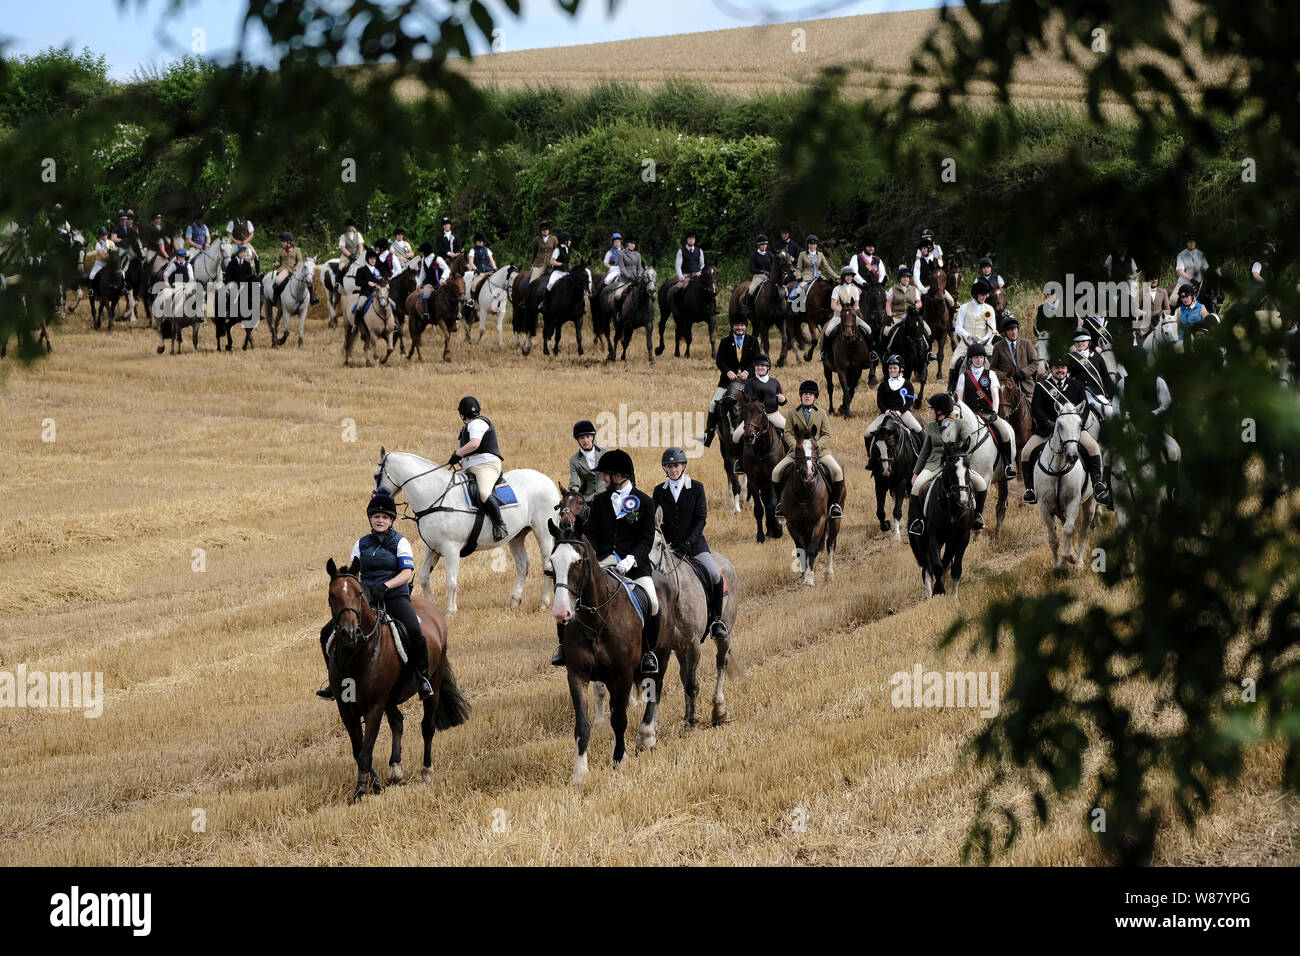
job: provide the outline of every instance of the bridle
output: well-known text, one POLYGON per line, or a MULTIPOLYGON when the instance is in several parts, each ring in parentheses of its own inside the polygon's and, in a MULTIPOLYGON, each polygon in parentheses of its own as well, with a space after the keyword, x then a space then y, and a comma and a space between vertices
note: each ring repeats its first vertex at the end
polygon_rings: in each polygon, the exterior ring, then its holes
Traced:
MULTIPOLYGON (((335 633, 359 634, 352 646, 351 652, 342 661, 345 667, 350 667, 360 650, 367 645, 380 630, 384 621, 384 614, 376 606, 375 623, 371 630, 364 634, 360 634, 361 620, 360 610, 350 605, 346 605, 333 615, 331 621, 335 633), (358 626, 354 629, 343 628, 340 623, 340 619, 346 612, 350 612, 357 618, 358 626)), ((339 572, 335 578, 350 578, 356 582, 362 594, 366 593, 364 586, 359 577, 351 572, 339 572)))
POLYGON ((773 426, 766 416, 761 402, 754 402, 750 404, 755 407, 761 423, 749 421, 753 412, 746 411, 743 438, 744 444, 750 446, 756 452, 762 447, 771 449, 773 426), (758 443, 758 431, 761 426, 763 428, 764 442, 761 447, 758 443))
POLYGON ((611 589, 611 594, 604 602, 598 605, 583 604, 582 595, 589 582, 593 584, 591 572, 590 546, 580 538, 562 536, 554 542, 551 553, 552 559, 558 547, 565 545, 572 547, 580 554, 581 574, 576 588, 555 576, 554 589, 567 591, 573 596, 574 613, 571 619, 579 624, 588 635, 593 644, 601 633, 607 629, 607 622, 601 611, 618 598, 619 592, 623 589, 620 583, 611 589), (599 622, 599 626, 594 627, 583 621, 581 615, 583 611, 590 612, 599 622))
POLYGON ((811 493, 806 497, 801 497, 798 493, 798 487, 809 489, 815 489, 818 483, 819 473, 819 458, 815 442, 812 445, 812 457, 808 458, 803 452, 802 441, 796 448, 799 453, 795 459, 795 474, 790 485, 795 489, 795 499, 802 510, 807 510, 812 501, 811 493), (803 475, 805 465, 810 465, 813 477, 811 481, 803 475))

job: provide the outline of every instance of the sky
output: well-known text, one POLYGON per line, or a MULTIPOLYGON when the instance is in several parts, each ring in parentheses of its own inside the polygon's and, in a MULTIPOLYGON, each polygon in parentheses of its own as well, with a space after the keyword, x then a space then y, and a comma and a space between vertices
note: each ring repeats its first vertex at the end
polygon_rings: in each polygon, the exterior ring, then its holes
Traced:
MULTIPOLYGON (((246 3, 239 0, 59 0, 55 6, 27 2, 7 4, 0 30, 4 56, 29 55, 53 46, 106 54, 111 77, 126 81, 140 68, 158 67, 192 50, 198 38, 203 41, 205 56, 218 57, 234 49, 246 3)), ((699 0, 618 0, 611 15, 607 0, 582 0, 576 17, 568 16, 555 0, 521 0, 521 18, 515 18, 500 0, 484 0, 501 32, 500 46, 508 51, 722 29, 766 22, 789 22, 941 5, 941 0, 699 0)), ((256 63, 266 49, 256 36, 247 56, 256 63)), ((449 7, 445 0, 430 0, 429 7, 440 12, 449 7)), ((475 53, 487 52, 487 44, 478 44, 475 53)))

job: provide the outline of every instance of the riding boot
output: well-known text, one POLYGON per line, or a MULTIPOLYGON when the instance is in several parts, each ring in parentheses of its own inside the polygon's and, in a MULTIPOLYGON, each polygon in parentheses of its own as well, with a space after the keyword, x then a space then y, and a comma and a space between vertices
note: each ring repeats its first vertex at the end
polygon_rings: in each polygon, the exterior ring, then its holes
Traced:
POLYGON ((947 392, 955 392, 957 381, 960 375, 960 366, 953 366, 949 371, 947 392))
POLYGON ((422 701, 433 696, 434 692, 428 677, 428 650, 426 642, 422 634, 418 636, 408 634, 407 638, 409 643, 408 652, 411 668, 416 677, 417 691, 419 697, 422 701))
MULTIPOLYGON (((333 620, 323 627, 320 633, 320 641, 322 653, 328 669, 328 656, 327 647, 329 636, 334 628, 333 620)), ((333 692, 328 683, 328 675, 327 677, 326 686, 316 691, 316 695, 322 699, 331 701, 334 700, 333 692)))
POLYGON ((642 646, 643 654, 640 666, 640 671, 643 676, 651 676, 659 672, 659 663, 654 651, 659 636, 661 617, 657 614, 647 618, 642 634, 642 646))
POLYGON ((781 441, 785 452, 789 453, 793 446, 791 441, 787 437, 786 430, 783 426, 779 431, 781 441))
POLYGON ((1099 456, 1094 456, 1086 452, 1081 452, 1085 458, 1087 471, 1093 486, 1094 495, 1099 503, 1109 506, 1110 500, 1109 490, 1102 480, 1101 471, 1101 462, 1099 456))
POLYGON ((284 280, 274 283, 271 298, 272 304, 275 305, 279 303, 282 292, 289 278, 287 275, 284 280))
POLYGON ((718 415, 716 411, 709 411, 707 415, 705 435, 700 439, 704 447, 710 447, 715 436, 718 420, 718 415))
POLYGON ((1018 474, 1009 445, 998 437, 995 430, 994 435, 997 441, 997 448, 1003 460, 1007 462, 1003 470, 1003 474, 1006 479, 1011 480, 1015 478, 1018 474))
POLYGON ((710 635, 716 639, 725 639, 729 633, 726 623, 722 618, 722 614, 724 598, 724 584, 720 577, 717 582, 711 582, 708 613, 710 621, 710 635))
POLYGON ((775 503, 774 518, 784 518, 782 507, 782 495, 785 482, 787 478, 788 471, 779 479, 774 482, 774 497, 775 503))
MULTIPOLYGON (((925 533, 925 521, 923 515, 919 514, 909 525, 908 532, 911 535, 920 536, 925 533)), ((911 510, 914 502, 919 513, 924 500, 918 496, 909 494, 909 514, 911 510)))
POLYGON ((554 666, 564 666, 565 662, 563 652, 563 643, 564 625, 557 621, 557 646, 552 656, 550 663, 554 666))
POLYGON ((840 500, 844 493, 844 480, 833 482, 830 496, 831 502, 828 515, 832 518, 842 518, 843 514, 840 500))
POLYGON ((975 505, 974 518, 972 526, 972 530, 984 530, 985 525, 982 513, 988 493, 987 489, 984 491, 975 491, 975 505))
POLYGON ((492 493, 482 500, 482 508, 492 524, 494 541, 500 541, 507 537, 509 532, 502 519, 498 502, 492 493))
POLYGON ((1033 504, 1037 502, 1037 498, 1034 488, 1035 467, 1033 462, 1026 460, 1026 469, 1023 475, 1023 479, 1025 484, 1025 490, 1022 496, 1022 500, 1026 503, 1033 504))

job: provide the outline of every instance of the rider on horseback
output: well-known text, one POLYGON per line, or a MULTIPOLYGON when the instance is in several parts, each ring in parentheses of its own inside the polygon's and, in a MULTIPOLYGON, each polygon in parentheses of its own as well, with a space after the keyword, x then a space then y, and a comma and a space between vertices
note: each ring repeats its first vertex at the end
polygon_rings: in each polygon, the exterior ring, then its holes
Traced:
MULTIPOLYGON (((618 573, 643 589, 648 599, 649 609, 643 624, 641 674, 646 677, 659 671, 659 663, 654 651, 660 631, 660 605, 653 578, 649 555, 654 543, 655 507, 651 497, 635 487, 634 467, 630 456, 620 448, 603 453, 597 466, 605 478, 607 490, 594 497, 584 529, 602 567, 615 567, 618 573)), ((562 648, 557 648, 557 655, 562 654, 562 648)))
MULTIPOLYGON (((545 291, 550 291, 559 279, 568 274, 568 267, 570 262, 572 237, 567 231, 560 231, 558 238, 558 244, 552 253, 551 260, 548 268, 550 272, 545 291)), ((539 307, 539 312, 544 311, 545 295, 543 295, 539 307)))
POLYGON ((1170 297, 1168 290, 1160 285, 1160 273, 1157 266, 1147 277, 1148 285, 1142 293, 1138 310, 1139 320, 1134 326, 1135 330, 1142 334, 1146 334, 1159 326, 1164 317, 1172 313, 1175 307, 1170 297))
POLYGON ((764 234, 760 234, 757 238, 756 250, 751 256, 748 264, 751 280, 747 293, 741 298, 740 307, 741 316, 747 320, 753 315, 755 295, 762 284, 769 278, 774 262, 772 253, 768 251, 768 237, 764 234))
POLYGON ((552 252, 558 244, 556 238, 550 234, 550 221, 542 220, 539 225, 540 235, 534 238, 532 246, 532 259, 529 279, 530 283, 536 280, 546 268, 550 260, 552 252))
POLYGON ((1179 327, 1179 341, 1182 341, 1187 333, 1196 331, 1206 320, 1207 312, 1203 304, 1196 300, 1193 286, 1184 283, 1179 290, 1179 304, 1177 312, 1179 327))
POLYGON ((982 280, 989 286, 990 290, 996 290, 1001 288, 1005 288, 1005 282, 1002 277, 998 274, 993 273, 993 260, 989 257, 983 257, 979 260, 977 280, 982 280))
POLYGON ((335 267, 337 279, 341 281, 343 277, 361 256, 362 251, 366 248, 364 237, 360 234, 353 219, 348 218, 345 223, 345 231, 340 235, 338 243, 341 253, 335 267))
POLYGON ((462 252, 463 242, 455 236, 452 227, 452 223, 449 217, 443 216, 440 221, 440 231, 436 245, 437 254, 446 261, 462 252))
MULTIPOLYGON (((806 239, 807 250, 799 253, 795 269, 796 283, 788 295, 788 300, 795 304, 795 311, 803 312, 808 290, 812 283, 822 274, 830 283, 835 281, 833 269, 825 255, 818 250, 819 238, 811 233, 806 239)), ((852 274, 852 267, 846 266, 847 270, 852 274)))
MULTIPOLYGON (((934 477, 942 472, 944 445, 950 441, 962 450, 968 450, 976 428, 974 420, 960 413, 951 394, 938 392, 927 400, 934 413, 934 420, 925 427, 923 443, 917 456, 910 493, 917 506, 922 506, 926 488, 934 477)), ((973 530, 983 529, 982 510, 987 493, 987 482, 973 469, 966 472, 976 495, 973 530)), ((919 535, 924 533, 924 518, 916 518, 908 529, 910 534, 919 535)))
POLYGON ((508 530, 502 519, 499 505, 494 490, 502 469, 503 456, 500 451, 495 430, 490 420, 482 416, 478 401, 473 396, 465 396, 459 402, 458 411, 464 425, 458 435, 459 446, 449 459, 448 465, 461 464, 463 470, 476 486, 480 508, 492 523, 494 541, 500 541, 508 536, 508 530))
MULTIPOLYGON (((943 267, 942 251, 935 245, 933 238, 924 234, 918 249, 912 271, 913 281, 922 295, 927 295, 930 291, 929 285, 932 269, 943 267)), ((950 292, 945 287, 944 294, 944 301, 950 309, 955 307, 955 302, 950 292)))
POLYGON ((173 254, 170 247, 170 239, 163 224, 163 218, 161 212, 155 212, 151 217, 150 223, 144 231, 143 238, 146 246, 150 247, 163 261, 171 258, 173 254))
POLYGON ((377 287, 384 279, 376 264, 377 254, 373 248, 366 248, 365 253, 365 265, 357 270, 354 277, 356 285, 356 297, 352 310, 354 315, 363 314, 369 309, 377 287))
POLYGON ((1002 373, 1012 379, 1028 397, 1032 392, 1035 380, 1039 377, 1037 352, 1033 341, 1021 338, 1018 319, 1009 315, 1001 324, 1001 337, 995 342, 990 362, 993 371, 1002 373))
MULTIPOLYGON (((915 308, 920 316, 921 302, 921 294, 919 288, 912 283, 912 270, 904 265, 899 267, 897 274, 898 282, 886 292, 885 303, 885 312, 887 320, 881 334, 881 343, 887 347, 890 343, 890 339, 895 329, 905 318, 909 308, 915 308)), ((922 317, 921 322, 927 341, 933 337, 932 331, 922 317)))
POLYGON ((623 240, 620 232, 614 232, 611 239, 612 245, 602 259, 602 264, 608 269, 602 284, 607 285, 616 280, 620 272, 619 265, 620 259, 623 249, 623 240))
POLYGON ((675 262, 675 270, 677 278, 677 285, 682 288, 693 277, 700 274, 705 266, 705 258, 701 249, 696 245, 697 235, 696 230, 687 230, 684 239, 684 244, 677 252, 675 262))
MULTIPOLYGON (((378 606, 381 602, 390 617, 402 624, 406 631, 410 665, 416 677, 418 694, 422 701, 435 693, 428 679, 428 651, 419 621, 410 601, 410 582, 414 575, 413 551, 407 539, 392 527, 397 513, 391 491, 381 485, 372 495, 366 510, 372 531, 355 542, 348 563, 359 558, 361 563, 360 577, 372 603, 378 606)), ((321 648, 328 667, 327 643, 336 626, 336 621, 332 619, 320 631, 321 648)), ((327 700, 334 700, 333 690, 327 686, 315 692, 317 696, 327 700)))
POLYGON ((115 249, 115 243, 110 237, 107 227, 99 227, 98 236, 93 252, 87 258, 95 257, 88 276, 88 281, 93 281, 108 259, 109 253, 115 249))
POLYGON ((783 226, 778 230, 779 236, 772 249, 773 254, 780 253, 785 253, 793 263, 800 256, 800 250, 797 242, 791 238, 791 227, 783 226))
POLYGON ((897 355, 890 355, 885 362, 887 377, 879 384, 877 392, 877 401, 880 414, 867 427, 864 437, 867 447, 871 446, 872 437, 888 416, 901 419, 905 426, 915 433, 921 434, 925 429, 911 411, 911 402, 916 396, 909 392, 910 383, 903 373, 903 359, 897 355))
POLYGON ((200 252, 207 248, 210 242, 210 231, 204 222, 205 216, 201 209, 195 215, 191 224, 187 226, 184 232, 184 240, 188 247, 200 252))
MULTIPOLYGON (((1034 489, 1034 453, 1052 435, 1061 406, 1078 406, 1086 401, 1086 392, 1081 382, 1068 376, 1069 365, 1063 355, 1051 360, 1049 376, 1037 383, 1032 400, 1033 433, 1021 453, 1026 466, 1024 477, 1026 488, 1022 499, 1027 503, 1037 503, 1037 498, 1034 489)), ((1101 503, 1106 504, 1110 494, 1101 479, 1101 452, 1093 436, 1085 430, 1080 435, 1080 452, 1093 487, 1094 494, 1101 503)))
POLYGON ((954 330, 959 342, 953 353, 950 365, 948 386, 950 391, 954 390, 970 345, 978 342, 987 348, 991 344, 995 334, 993 309, 986 301, 991 293, 991 288, 983 279, 977 279, 972 286, 972 299, 963 305, 956 314, 954 330))
POLYGON ((665 450, 660 462, 668 480, 656 486, 652 494, 654 504, 662 510, 661 528, 667 543, 673 550, 703 567, 709 576, 708 613, 710 634, 717 640, 728 637, 728 629, 722 618, 724 591, 723 579, 703 534, 707 519, 706 489, 686 475, 687 457, 683 448, 674 446, 665 450))
POLYGON ((851 259, 850 266, 855 276, 854 283, 860 287, 867 284, 867 275, 873 276, 877 283, 883 285, 886 280, 886 270, 884 262, 875 254, 875 240, 869 237, 862 240, 862 251, 851 259))
POLYGON ((748 320, 741 315, 732 322, 730 342, 719 342, 714 363, 720 372, 719 382, 708 408, 705 434, 698 439, 706 447, 710 447, 714 437, 718 420, 717 405, 735 381, 745 382, 759 354, 759 345, 757 339, 746 335, 748 320))
MULTIPOLYGON (((302 251, 294 244, 292 234, 286 230, 280 234, 281 250, 278 254, 274 282, 272 292, 272 304, 278 306, 282 292, 289 279, 304 262, 302 251)), ((316 304, 319 300, 314 291, 314 287, 310 287, 310 298, 311 304, 316 304)))
POLYGON ((630 235, 624 239, 624 247, 619 257, 619 271, 620 277, 618 285, 630 285, 642 280, 647 275, 647 270, 640 253, 636 249, 637 240, 634 236, 630 235))
MULTIPOLYGON (((788 451, 790 447, 786 438, 785 429, 786 422, 778 407, 787 404, 787 397, 783 394, 780 381, 769 376, 771 363, 769 357, 761 354, 755 358, 753 365, 754 373, 744 381, 743 396, 749 401, 762 403, 767 419, 778 428, 784 446, 788 451)), ((733 443, 739 443, 744 430, 743 420, 733 431, 732 437, 733 443)))
MULTIPOLYGON (((841 282, 832 290, 831 301, 832 317, 827 323, 823 331, 820 355, 820 360, 824 362, 827 352, 832 348, 832 340, 838 332, 841 321, 841 314, 844 307, 850 305, 857 306, 860 300, 861 290, 854 280, 855 277, 851 266, 846 265, 840 272, 841 282)), ((863 334, 869 336, 871 332, 870 328, 859 312, 856 318, 856 326, 862 330, 863 334)))
POLYGON ((400 264, 404 266, 414 255, 413 249, 409 241, 405 237, 405 232, 404 228, 400 226, 394 230, 394 235, 390 245, 392 254, 399 260, 400 264))
POLYGON ((1016 456, 1015 437, 1010 424, 999 416, 1000 398, 1000 379, 987 367, 987 352, 984 346, 978 342, 970 346, 968 353, 969 366, 958 382, 956 394, 957 401, 964 403, 990 427, 991 434, 1001 456, 1005 462, 1004 475, 1007 479, 1015 479, 1017 472, 1015 466, 1016 456))
POLYGON ((607 450, 595 444, 596 429, 590 420, 582 420, 573 425, 573 437, 578 442, 579 450, 572 455, 569 461, 570 467, 569 490, 581 494, 588 506, 596 495, 606 490, 605 482, 597 467, 600 458, 607 450))
POLYGON ((1175 267, 1177 278, 1194 286, 1200 284, 1209 268, 1209 263, 1203 252, 1196 247, 1196 237, 1190 232, 1185 235, 1185 249, 1179 252, 1176 258, 1175 267))
POLYGON ((842 468, 829 451, 830 421, 825 411, 815 407, 815 401, 819 394, 819 387, 814 380, 804 380, 800 386, 800 404, 792 413, 787 422, 787 428, 791 435, 786 456, 772 469, 772 479, 776 504, 775 517, 784 517, 781 511, 781 503, 785 473, 794 463, 794 448, 808 438, 816 442, 819 462, 825 465, 831 476, 832 482, 829 517, 840 518, 844 515, 839 503, 844 494, 844 476, 842 468))

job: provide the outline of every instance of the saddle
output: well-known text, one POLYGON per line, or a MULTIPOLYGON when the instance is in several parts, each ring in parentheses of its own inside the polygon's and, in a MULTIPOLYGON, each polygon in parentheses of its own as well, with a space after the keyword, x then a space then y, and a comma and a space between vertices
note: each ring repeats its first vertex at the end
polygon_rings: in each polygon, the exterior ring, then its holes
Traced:
POLYGON ((603 569, 625 588, 638 615, 643 627, 649 610, 649 599, 643 587, 628 579, 611 566, 603 569))
MULTIPOLYGON (((499 475, 492 492, 501 508, 518 504, 518 499, 513 489, 506 481, 504 475, 499 475)), ((478 509, 481 505, 477 480, 472 474, 465 473, 463 482, 467 506, 478 509)))
POLYGON ((469 295, 476 298, 483 285, 491 276, 491 272, 485 272, 479 274, 471 280, 471 286, 469 291, 469 295))
POLYGON ((391 616, 386 610, 382 612, 382 622, 388 625, 393 639, 396 651, 401 662, 404 666, 408 664, 409 652, 409 637, 403 624, 391 616))

